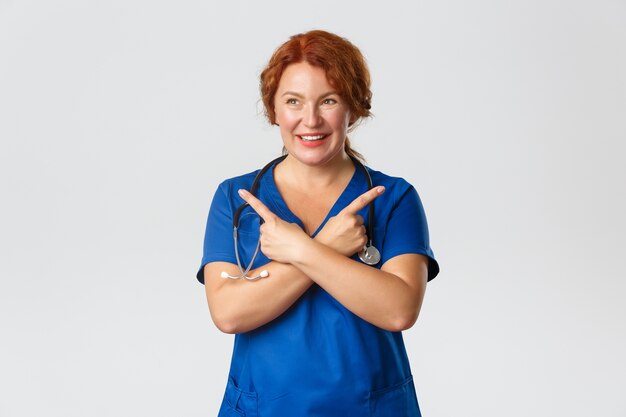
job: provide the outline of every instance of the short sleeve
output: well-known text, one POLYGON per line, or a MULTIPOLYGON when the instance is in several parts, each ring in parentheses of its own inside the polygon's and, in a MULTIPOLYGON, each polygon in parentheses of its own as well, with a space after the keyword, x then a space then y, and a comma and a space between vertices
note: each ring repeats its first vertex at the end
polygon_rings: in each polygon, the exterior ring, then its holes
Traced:
POLYGON ((402 192, 392 210, 389 217, 383 243, 382 264, 394 257, 402 254, 413 253, 424 255, 428 257, 428 281, 434 279, 439 272, 439 265, 430 246, 429 237, 429 232, 425 212, 421 200, 415 188, 407 183, 408 187, 402 192))
POLYGON ((218 261, 229 262, 235 264, 236 260, 234 253, 234 244, 232 214, 233 212, 230 200, 228 197, 228 188, 224 182, 217 189, 210 206, 206 227, 203 246, 203 254, 200 266, 196 276, 199 282, 204 284, 204 266, 208 263, 218 261))

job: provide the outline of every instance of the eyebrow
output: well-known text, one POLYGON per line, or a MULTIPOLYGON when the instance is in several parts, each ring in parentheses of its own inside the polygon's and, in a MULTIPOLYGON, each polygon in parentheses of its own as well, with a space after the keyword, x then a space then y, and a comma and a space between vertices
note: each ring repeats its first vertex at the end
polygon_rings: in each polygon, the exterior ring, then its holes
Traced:
MULTIPOLYGON (((303 95, 296 92, 291 91, 287 91, 280 96, 282 97, 286 95, 290 95, 301 98, 305 97, 303 95)), ((323 98, 332 95, 340 95, 335 91, 329 91, 321 96, 321 98, 323 98)))

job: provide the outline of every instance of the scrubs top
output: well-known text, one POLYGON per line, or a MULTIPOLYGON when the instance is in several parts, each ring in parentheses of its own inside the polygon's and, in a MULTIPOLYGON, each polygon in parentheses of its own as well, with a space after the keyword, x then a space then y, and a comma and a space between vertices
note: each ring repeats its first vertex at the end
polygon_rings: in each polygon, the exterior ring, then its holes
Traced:
MULTIPOLYGON (((375 326, 355 315, 317 284, 313 284, 299 299, 280 316, 257 329, 235 335, 234 349, 225 391, 218 417, 234 416, 287 417, 319 416, 330 417, 368 416, 411 417, 420 415, 413 379, 401 332, 391 332, 375 326)), ((374 245, 381 253, 381 260, 376 269, 395 256, 408 253, 422 254, 428 257, 428 281, 439 273, 439 266, 430 247, 427 222, 422 204, 415 188, 402 178, 393 177, 367 168, 374 185, 386 186, 385 193, 375 199, 374 245)), ((203 256, 197 279, 204 284, 203 266, 209 262, 222 261, 236 264, 232 219, 234 211, 244 202, 236 191, 241 188, 249 190, 258 171, 223 181, 216 192, 209 212, 205 235, 203 256)), ((289 209, 276 187, 272 166, 261 179, 256 195, 271 211, 286 221, 304 225, 289 209)), ((253 255, 259 236, 259 217, 248 206, 240 219, 239 250, 244 269, 253 255)), ((353 177, 314 236, 327 221, 369 188, 364 171, 356 167, 353 177)), ((253 268, 260 267, 270 261, 260 250, 253 268)), ((368 206, 358 213, 368 222, 368 206)), ((209 279, 224 279, 217 275, 209 279)))

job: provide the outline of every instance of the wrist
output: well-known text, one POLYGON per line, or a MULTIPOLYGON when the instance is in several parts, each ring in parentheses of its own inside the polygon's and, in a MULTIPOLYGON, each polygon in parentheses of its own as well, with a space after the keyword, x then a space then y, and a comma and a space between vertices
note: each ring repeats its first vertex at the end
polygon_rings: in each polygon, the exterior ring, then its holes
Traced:
POLYGON ((322 233, 318 233, 314 238, 311 238, 316 242, 317 242, 326 246, 329 246, 329 243, 325 237, 322 233))
POLYGON ((312 259, 311 255, 316 249, 319 245, 323 246, 325 245, 316 238, 312 238, 306 235, 304 239, 299 240, 298 244, 294 246, 294 251, 292 261, 291 263, 294 265, 301 265, 312 259))

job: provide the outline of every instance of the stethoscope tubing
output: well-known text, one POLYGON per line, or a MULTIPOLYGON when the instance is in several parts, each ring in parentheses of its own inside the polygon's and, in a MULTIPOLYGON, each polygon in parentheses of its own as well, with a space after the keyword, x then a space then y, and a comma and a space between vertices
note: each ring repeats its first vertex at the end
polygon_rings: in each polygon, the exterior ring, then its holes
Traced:
MULTIPOLYGON (((225 272, 220 275, 224 278, 255 280, 269 275, 268 271, 263 271, 257 276, 249 278, 247 274, 251 270, 260 248, 260 238, 257 243, 255 251, 249 263, 248 267, 244 269, 240 257, 238 247, 238 230, 240 218, 243 210, 250 205, 246 202, 238 207, 233 216, 233 233, 236 259, 240 274, 233 276, 225 272)), ((380 260, 380 252, 373 246, 374 236, 373 230, 374 216, 374 205, 372 200, 368 205, 368 220, 367 231, 368 243, 358 254, 360 259, 365 263, 369 265, 376 265, 380 260)), ((289 155, 285 154, 271 161, 263 167, 255 177, 252 185, 249 191, 252 195, 256 195, 260 180, 263 176, 273 165, 283 161, 289 155)), ((365 173, 368 184, 368 190, 373 189, 373 183, 370 175, 365 166, 354 157, 350 156, 354 164, 365 173)), ((261 225, 264 220, 261 219, 261 225)))

